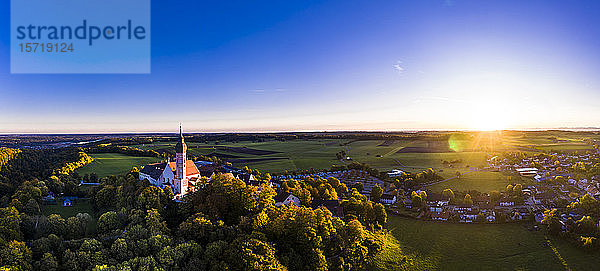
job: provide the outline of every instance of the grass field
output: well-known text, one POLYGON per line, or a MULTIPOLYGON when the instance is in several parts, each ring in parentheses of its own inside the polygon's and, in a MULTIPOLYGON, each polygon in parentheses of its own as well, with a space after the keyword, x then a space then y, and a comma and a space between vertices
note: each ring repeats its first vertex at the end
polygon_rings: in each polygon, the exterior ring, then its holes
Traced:
POLYGON ((103 153, 99 154, 89 154, 94 160, 93 162, 75 171, 81 175, 96 173, 100 178, 112 175, 122 174, 128 172, 133 167, 141 168, 141 166, 151 163, 158 162, 160 159, 152 157, 139 157, 131 156, 115 153, 103 153))
MULTIPOLYGON (((592 133, 576 133, 564 131, 525 132, 513 131, 474 133, 453 133, 445 140, 434 141, 422 139, 416 140, 361 140, 339 139, 310 139, 279 141, 274 140, 261 142, 216 142, 202 143, 188 142, 189 154, 215 155, 240 167, 246 166, 274 174, 285 172, 312 169, 327 169, 334 165, 348 164, 353 161, 365 163, 381 171, 399 169, 413 173, 432 168, 445 178, 454 177, 457 170, 463 173, 469 171, 469 167, 479 167, 487 165, 487 159, 503 151, 514 151, 537 152, 553 150, 572 151, 590 149, 585 139, 600 139, 599 135, 592 133), (338 161, 335 154, 343 150, 351 159, 351 161, 338 161), (444 165, 442 161, 461 161, 450 168, 444 165)), ((457 191, 477 190, 483 192, 494 190, 503 190, 509 182, 505 176, 497 172, 474 172, 455 179, 428 187, 434 191, 441 191, 447 187, 457 191)), ((132 146, 144 149, 162 150, 173 149, 175 142, 155 142, 151 144, 132 146)), ((136 163, 117 166, 127 168, 108 172, 102 175, 124 172, 136 163)), ((512 182, 527 184, 527 180, 513 180, 512 182)), ((103 172, 105 167, 98 165, 103 172)), ((81 171, 86 173, 87 167, 81 171)), ((93 163, 89 168, 95 168, 93 163)))
MULTIPOLYGON (((338 161, 335 154, 343 150, 354 161, 366 163, 381 170, 390 170, 398 167, 408 171, 420 171, 429 167, 437 168, 442 166, 442 161, 460 159, 464 161, 461 166, 467 165, 478 166, 484 163, 488 155, 484 152, 455 152, 433 153, 398 153, 405 147, 425 148, 426 144, 419 141, 410 141, 396 140, 392 142, 387 142, 383 140, 368 140, 356 141, 346 144, 349 140, 334 140, 325 139, 321 140, 299 140, 255 142, 240 142, 215 145, 200 143, 188 143, 190 153, 206 155, 212 153, 229 156, 236 156, 233 160, 234 165, 241 166, 247 165, 260 170, 275 173, 281 173, 285 171, 303 170, 312 168, 317 169, 327 169, 334 165, 339 165, 350 162, 338 161), (255 155, 223 149, 227 147, 246 147, 252 149, 277 152, 273 154, 263 155, 255 155), (251 159, 264 159, 267 158, 286 158, 281 160, 261 161, 255 162, 251 159), (243 161, 236 162, 238 159, 243 161)), ((159 142, 158 143, 135 146, 144 149, 155 149, 173 148, 174 144, 159 142)))
MULTIPOLYGON (((426 140, 360 140, 356 141, 347 139, 318 139, 254 142, 211 142, 207 144, 194 142, 188 143, 189 153, 206 155, 211 154, 217 154, 231 160, 234 164, 239 166, 248 165, 259 170, 274 173, 280 173, 286 170, 290 171, 314 168, 319 169, 331 168, 331 165, 345 163, 336 159, 336 153, 344 150, 353 161, 363 162, 381 170, 388 170, 399 167, 404 170, 413 172, 418 171, 431 167, 435 169, 442 167, 442 160, 463 160, 456 166, 480 166, 486 163, 486 159, 498 152, 516 150, 535 152, 547 150, 560 150, 569 151, 590 149, 584 140, 590 138, 598 138, 598 135, 587 133, 575 133, 562 131, 529 132, 505 131, 503 132, 475 133, 452 133, 447 140, 436 141, 426 140), (270 154, 262 155, 239 151, 230 147, 246 147, 253 150, 277 152, 270 154), (269 160, 267 159, 283 159, 284 160, 269 160)), ((143 149, 173 149, 175 142, 155 142, 151 144, 131 146, 143 149)))
MULTIPOLYGON (((475 190, 486 193, 494 190, 503 191, 508 184, 520 183, 525 185, 531 182, 531 179, 517 177, 513 176, 513 178, 510 182, 506 176, 499 172, 479 171, 475 171, 467 173, 461 170, 463 173, 460 178, 455 178, 444 182, 429 186, 427 188, 439 193, 445 189, 449 188, 455 191, 462 191, 475 190)), ((440 174, 446 178, 454 177, 456 170, 447 169, 440 174)))
POLYGON ((63 202, 61 198, 59 198, 56 205, 42 205, 42 213, 46 216, 53 214, 60 214, 63 218, 67 218, 72 216, 76 216, 79 213, 87 213, 94 217, 94 213, 92 209, 92 204, 86 199, 79 199, 73 202, 73 206, 66 206, 68 207, 63 206, 63 202))
MULTIPOLYGON (((535 231, 531 231, 518 224, 479 225, 471 224, 455 224, 415 220, 390 215, 388 225, 392 235, 390 244, 376 259, 372 270, 566 270, 553 251, 547 244, 544 233, 535 231), (403 263, 403 256, 407 254, 407 261, 403 263)), ((600 260, 600 252, 588 253, 569 243, 551 239, 551 243, 556 248, 571 270, 596 270, 600 260)))

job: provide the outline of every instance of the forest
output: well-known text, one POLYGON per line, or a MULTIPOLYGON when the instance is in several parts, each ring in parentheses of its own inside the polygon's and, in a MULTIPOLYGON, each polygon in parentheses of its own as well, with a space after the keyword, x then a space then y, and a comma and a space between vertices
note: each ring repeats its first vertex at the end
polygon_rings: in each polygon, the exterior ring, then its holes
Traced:
POLYGON ((0 264, 3 270, 273 270, 364 270, 385 245, 387 215, 383 206, 370 201, 353 188, 349 188, 334 178, 322 179, 291 180, 284 182, 283 189, 301 199, 300 206, 276 206, 273 198, 277 192, 269 185, 267 173, 265 183, 259 186, 248 185, 240 180, 222 174, 198 184, 197 192, 189 193, 183 201, 174 201, 171 188, 161 189, 138 179, 138 170, 134 168, 127 174, 102 178, 99 186, 84 188, 75 184, 82 178, 72 171, 90 162, 89 156, 76 147, 50 150, 35 150, 17 151, 2 149, 0 173, 3 190, 0 212, 0 264), (43 212, 48 195, 71 196, 91 202, 91 211, 68 217, 43 212), (344 217, 335 217, 326 207, 311 208, 311 200, 340 199, 344 208, 344 217))

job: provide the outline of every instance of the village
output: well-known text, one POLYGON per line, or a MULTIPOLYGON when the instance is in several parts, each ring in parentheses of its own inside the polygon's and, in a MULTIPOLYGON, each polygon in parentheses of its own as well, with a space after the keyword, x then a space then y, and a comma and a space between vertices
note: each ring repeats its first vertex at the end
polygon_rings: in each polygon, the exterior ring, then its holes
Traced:
MULTIPOLYGON (((592 167, 600 157, 597 152, 588 152, 582 154, 574 153, 568 154, 550 153, 540 158, 524 158, 516 162, 512 162, 507 159, 501 159, 496 156, 488 160, 489 165, 485 170, 499 171, 507 175, 516 174, 531 180, 531 184, 527 185, 516 184, 508 186, 514 191, 503 191, 498 194, 484 193, 473 195, 470 203, 463 200, 453 200, 438 193, 429 193, 424 200, 423 208, 414 205, 410 196, 413 191, 406 191, 403 205, 405 209, 422 211, 416 217, 440 221, 451 221, 468 223, 475 222, 505 222, 526 220, 541 222, 545 210, 552 208, 565 209, 570 202, 578 201, 580 197, 586 194, 596 199, 600 196, 600 175, 595 175, 588 179, 581 177, 574 173, 579 169, 592 167)), ((561 223, 565 224, 569 218, 576 220, 580 219, 583 215, 572 212, 561 216, 561 223)), ((413 192, 417 195, 427 191, 417 190, 413 192)))
MULTIPOLYGON (((551 208, 565 209, 568 203, 579 200, 581 196, 588 194, 597 200, 600 195, 600 175, 595 175, 588 179, 580 177, 573 172, 582 167, 592 167, 600 158, 598 152, 587 152, 583 153, 557 153, 553 152, 541 155, 537 158, 527 157, 514 162, 506 158, 502 159, 497 156, 488 159, 488 166, 480 170, 497 171, 509 176, 514 175, 523 177, 529 181, 527 185, 521 184, 508 185, 513 191, 496 191, 499 193, 480 193, 469 195, 470 201, 446 196, 423 189, 406 189, 402 194, 398 194, 393 185, 369 174, 367 171, 354 170, 324 171, 323 172, 274 176, 271 182, 278 187, 282 181, 287 179, 328 178, 333 177, 346 184, 350 188, 356 188, 363 194, 371 198, 371 189, 376 185, 382 188, 383 192, 378 201, 393 211, 398 209, 411 212, 415 218, 439 221, 448 221, 464 223, 501 223, 519 221, 541 222, 544 211, 551 208), (416 195, 424 195, 422 202, 416 203, 412 198, 416 195)), ((278 195, 279 205, 283 202, 293 202, 298 206, 298 200, 292 195, 278 195)), ((570 212, 560 218, 564 224, 569 218, 577 220, 584 215, 570 212)), ((396 169, 387 173, 390 178, 400 177, 403 171, 396 169)), ((338 204, 330 202, 326 207, 337 208, 338 204)))

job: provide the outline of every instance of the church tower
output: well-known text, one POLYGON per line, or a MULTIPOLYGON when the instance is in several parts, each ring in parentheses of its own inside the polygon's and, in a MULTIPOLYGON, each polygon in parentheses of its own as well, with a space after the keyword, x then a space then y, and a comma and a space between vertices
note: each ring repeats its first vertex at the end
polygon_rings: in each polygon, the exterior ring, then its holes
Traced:
POLYGON ((186 156, 187 147, 184 141, 184 138, 182 132, 182 128, 180 124, 180 130, 179 141, 176 145, 176 173, 175 178, 178 180, 182 180, 186 178, 186 163, 187 159, 186 156))

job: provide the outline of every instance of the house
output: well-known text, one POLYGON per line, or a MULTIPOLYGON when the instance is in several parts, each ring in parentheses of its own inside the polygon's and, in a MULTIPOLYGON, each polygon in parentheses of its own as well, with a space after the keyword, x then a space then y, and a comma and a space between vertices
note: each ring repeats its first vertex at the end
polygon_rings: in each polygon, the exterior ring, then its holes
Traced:
POLYGON ((237 179, 238 179, 249 185, 252 185, 257 186, 263 183, 262 181, 256 180, 253 174, 246 173, 242 173, 237 175, 237 179))
POLYGON ((455 206, 454 210, 459 213, 463 213, 472 211, 473 209, 471 204, 462 204, 455 206))
POLYGON ((435 205, 436 206, 429 206, 429 211, 432 212, 441 212, 443 211, 443 207, 435 205))
POLYGON ((402 176, 403 172, 404 173, 403 171, 398 169, 396 169, 392 170, 393 171, 387 173, 389 178, 394 178, 402 176))
POLYGON ((478 205, 487 204, 490 202, 490 196, 486 194, 481 194, 473 197, 473 202, 478 205))
POLYGON ((536 168, 517 168, 516 171, 522 176, 529 177, 533 177, 537 175, 539 170, 536 168))
POLYGON ((432 193, 427 196, 426 201, 428 205, 433 206, 431 205, 438 206, 444 206, 448 205, 449 201, 449 199, 443 197, 442 194, 436 193, 432 193))
POLYGON ((217 165, 213 163, 208 164, 204 163, 201 161, 193 163, 196 165, 196 166, 199 172, 200 176, 210 178, 212 178, 215 173, 221 172, 220 167, 217 165))
POLYGON ((384 204, 385 205, 391 205, 395 203, 397 199, 396 196, 389 194, 382 194, 380 198, 380 203, 384 204))
POLYGON ((57 204, 55 197, 51 194, 48 195, 42 198, 42 200, 44 204, 48 204, 52 205, 57 204))
POLYGON ((432 220, 443 221, 447 221, 450 216, 451 215, 447 212, 432 212, 431 215, 430 214, 432 220))
POLYGON ((338 217, 343 218, 344 216, 343 207, 340 205, 338 200, 326 200, 314 199, 311 204, 312 209, 316 209, 322 207, 323 207, 327 209, 331 212, 334 217, 338 217))
POLYGON ((465 222, 470 223, 476 220, 478 213, 479 212, 473 211, 468 211, 461 215, 461 220, 463 220, 465 222))
POLYGON ((494 222, 495 220, 495 214, 496 213, 492 212, 490 213, 489 213, 485 216, 487 221, 490 222, 494 222))
POLYGON ((286 192, 279 192, 274 198, 276 207, 277 206, 292 204, 296 206, 300 206, 300 199, 290 193, 286 192))
POLYGON ((64 197, 63 206, 68 207, 72 206, 72 202, 70 198, 65 198, 64 197))

